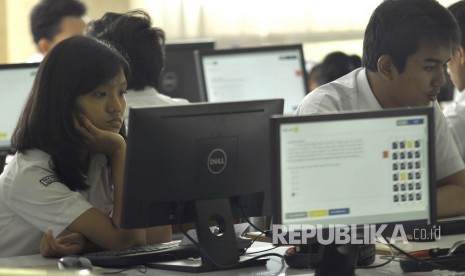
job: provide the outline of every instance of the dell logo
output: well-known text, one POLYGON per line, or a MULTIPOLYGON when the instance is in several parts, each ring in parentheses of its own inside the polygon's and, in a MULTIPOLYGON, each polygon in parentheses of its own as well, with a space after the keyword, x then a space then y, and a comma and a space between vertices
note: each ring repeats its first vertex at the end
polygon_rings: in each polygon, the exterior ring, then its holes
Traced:
POLYGON ((225 152, 221 149, 217 148, 212 151, 211 152, 208 157, 207 164, 208 170, 213 174, 219 174, 225 169, 227 162, 227 156, 225 152))

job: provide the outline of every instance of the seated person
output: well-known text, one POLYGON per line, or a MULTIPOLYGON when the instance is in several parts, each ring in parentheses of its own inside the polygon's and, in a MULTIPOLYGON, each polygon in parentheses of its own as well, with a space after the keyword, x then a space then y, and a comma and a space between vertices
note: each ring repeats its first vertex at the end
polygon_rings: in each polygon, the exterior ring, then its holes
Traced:
POLYGON ((129 64, 118 51, 106 44, 85 36, 75 36, 58 43, 41 63, 34 84, 13 134, 12 141, 17 152, 0 177, 0 257, 7 257, 40 253, 44 256, 60 256, 84 253, 101 249, 110 250, 124 249, 149 244, 171 241, 171 225, 144 229, 121 229, 120 224, 126 145, 123 117, 126 103, 124 97, 130 74, 129 64))
MULTIPOLYGON (((133 75, 132 79, 128 84, 128 90, 126 95, 127 105, 127 110, 131 107, 157 105, 187 104, 189 102, 184 99, 175 99, 157 92, 157 88, 159 87, 161 74, 164 67, 164 49, 165 35, 163 29, 152 27, 151 18, 145 11, 135 10, 124 14, 114 13, 106 13, 102 18, 90 22, 86 31, 87 35, 106 41, 114 45, 125 54, 130 63, 133 75)), ((125 118, 126 124, 129 113, 130 112, 126 112, 125 118)))
POLYGON ((40 62, 47 53, 59 42, 69 37, 76 35, 83 35, 86 25, 83 19, 86 13, 86 7, 80 0, 42 0, 33 7, 30 16, 30 27, 34 42, 37 46, 39 53, 28 59, 28 62, 40 62))
POLYGON ((435 111, 437 199, 437 216, 442 217, 465 215, 465 164, 460 156, 447 124, 446 120, 437 102, 437 96, 445 81, 444 70, 453 52, 458 46, 460 38, 460 31, 455 20, 445 7, 434 0, 385 0, 374 11, 366 28, 363 46, 363 60, 364 68, 357 69, 333 82, 321 86, 305 97, 296 111, 296 115, 342 112, 353 110, 365 111, 418 106, 434 106, 435 111))
POLYGON ((462 158, 465 160, 465 96, 464 92, 465 88, 465 1, 462 0, 453 4, 448 8, 456 19, 463 34, 458 50, 453 54, 448 64, 448 70, 453 84, 460 92, 460 94, 456 101, 451 103, 445 107, 443 111, 462 158))

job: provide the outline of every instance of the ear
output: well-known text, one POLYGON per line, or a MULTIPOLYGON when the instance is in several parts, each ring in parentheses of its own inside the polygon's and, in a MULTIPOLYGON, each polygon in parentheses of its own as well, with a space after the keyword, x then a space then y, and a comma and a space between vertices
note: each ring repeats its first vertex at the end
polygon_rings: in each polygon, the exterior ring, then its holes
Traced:
POLYGON ((458 52, 459 60, 461 65, 465 65, 465 50, 461 45, 458 50, 458 52))
POLYGON ((397 74, 397 70, 392 61, 392 58, 388 55, 383 55, 378 58, 377 66, 378 72, 383 79, 388 80, 392 80, 395 74, 397 74))
POLYGON ((51 41, 45 38, 41 38, 38 43, 38 47, 40 51, 43 55, 46 55, 51 49, 53 45, 51 41))

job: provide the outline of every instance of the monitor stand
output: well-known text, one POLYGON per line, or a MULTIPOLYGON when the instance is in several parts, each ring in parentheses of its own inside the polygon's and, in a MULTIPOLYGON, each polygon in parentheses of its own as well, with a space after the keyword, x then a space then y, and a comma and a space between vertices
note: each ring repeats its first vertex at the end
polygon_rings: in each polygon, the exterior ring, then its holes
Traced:
POLYGON ((315 276, 321 276, 344 275, 348 276, 355 275, 355 270, 357 265, 360 245, 358 244, 338 244, 333 243, 325 245, 318 244, 308 245, 309 246, 317 246, 316 254, 314 262, 315 270, 315 276))
POLYGON ((196 227, 198 244, 200 251, 201 259, 192 259, 152 263, 146 265, 147 267, 170 270, 189 272, 202 272, 218 270, 236 269, 237 268, 266 265, 267 259, 250 260, 246 257, 240 257, 237 245, 237 239, 235 233, 230 202, 228 198, 220 198, 222 199, 201 200, 195 201, 196 217, 196 227), (212 232, 210 229, 209 221, 216 221, 218 226, 219 231, 212 232))

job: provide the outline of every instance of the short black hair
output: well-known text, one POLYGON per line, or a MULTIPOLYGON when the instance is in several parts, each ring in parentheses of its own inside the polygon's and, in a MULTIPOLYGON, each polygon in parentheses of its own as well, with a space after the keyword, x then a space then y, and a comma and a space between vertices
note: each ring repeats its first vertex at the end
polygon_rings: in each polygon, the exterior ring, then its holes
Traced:
POLYGON ((139 10, 134 10, 126 13, 119 13, 107 12, 102 18, 89 22, 86 32, 87 35, 114 44, 128 59, 130 63, 132 71, 132 80, 128 84, 128 89, 141 90, 148 86, 153 87, 158 89, 161 75, 164 68, 165 56, 164 58, 165 32, 160 28, 152 27, 152 22, 150 16, 145 11, 139 10))
MULTIPOLYGON (((448 9, 452 14, 456 20, 459 27, 462 33, 463 34, 465 31, 465 1, 461 0, 449 6, 448 9)), ((464 35, 462 35, 461 40, 461 45, 464 49, 465 47, 465 37, 464 35)))
POLYGON ((377 60, 383 55, 389 55, 392 59, 393 63, 399 72, 403 72, 408 57, 420 49, 421 43, 428 43, 434 46, 441 46, 452 47, 453 50, 457 49, 461 38, 461 33, 456 21, 450 12, 435 0, 384 0, 373 12, 365 31, 363 46, 363 64, 369 71, 377 72, 377 60))
POLYGON ((42 0, 36 5, 35 5, 30 14, 30 28, 35 43, 37 44, 41 38, 45 38, 52 41, 60 31, 60 25, 63 18, 69 16, 83 17, 86 13, 86 8, 84 4, 78 0, 42 0))
POLYGON ((357 55, 348 55, 339 51, 335 51, 337 52, 332 52, 325 56, 325 57, 321 64, 321 72, 318 80, 320 85, 328 83, 333 81, 349 73, 355 69, 361 67, 361 58, 357 55))

